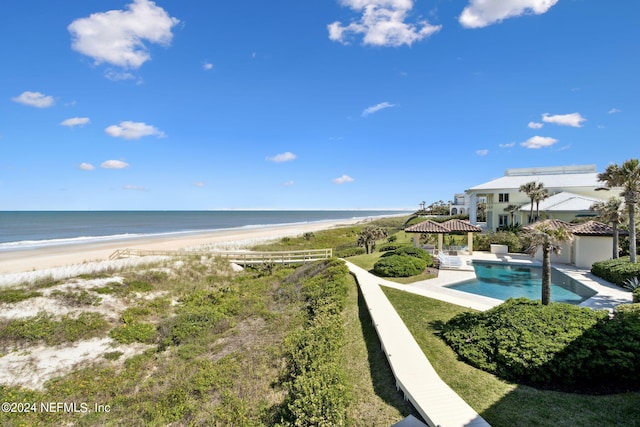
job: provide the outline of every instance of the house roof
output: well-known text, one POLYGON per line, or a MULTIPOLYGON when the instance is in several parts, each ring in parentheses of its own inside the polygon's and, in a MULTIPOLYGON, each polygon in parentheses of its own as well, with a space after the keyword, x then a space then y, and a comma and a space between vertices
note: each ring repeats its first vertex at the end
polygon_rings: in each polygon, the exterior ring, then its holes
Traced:
POLYGON ((591 165, 584 166, 567 166, 543 168, 510 169, 506 171, 504 176, 470 188, 466 191, 471 191, 501 189, 519 189, 520 186, 529 182, 541 182, 547 189, 560 188, 583 187, 595 187, 602 186, 602 182, 598 182, 595 166, 591 165))
POLYGON ((438 223, 431 220, 427 220, 413 225, 404 229, 405 232, 414 233, 440 233, 463 232, 482 232, 481 228, 471 224, 469 222, 457 219, 453 219, 442 223, 438 223))
MULTIPOLYGON (((584 223, 575 225, 572 229, 572 233, 576 235, 587 236, 609 236, 613 235, 613 227, 603 223, 595 221, 589 221, 584 223)), ((627 230, 618 230, 619 234, 628 234, 627 230)))
MULTIPOLYGON (((539 211, 588 211, 593 204, 597 202, 603 202, 603 200, 576 194, 569 192, 561 192, 551 196, 546 199, 541 201, 539 205, 539 211)), ((522 211, 530 211, 531 207, 531 203, 528 203, 518 208, 522 211)))
POLYGON ((538 221, 523 227, 524 230, 532 230, 536 226, 540 225, 544 225, 552 229, 560 229, 562 228, 571 231, 573 227, 571 223, 557 219, 546 219, 548 220, 538 221))
MULTIPOLYGON (((566 229, 575 235, 582 236, 613 236, 613 228, 606 224, 593 220, 578 224, 572 224, 561 220, 553 219, 548 219, 523 227, 523 229, 528 230, 532 229, 536 224, 545 224, 553 229, 562 228, 566 229)), ((619 230, 619 234, 625 234, 627 231, 619 230)))

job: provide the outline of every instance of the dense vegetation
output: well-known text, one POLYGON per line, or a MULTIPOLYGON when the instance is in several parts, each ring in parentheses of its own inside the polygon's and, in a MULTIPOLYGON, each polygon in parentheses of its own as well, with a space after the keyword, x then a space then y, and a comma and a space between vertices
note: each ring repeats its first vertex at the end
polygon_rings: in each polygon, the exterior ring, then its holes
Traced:
POLYGON ((466 308, 390 288, 383 289, 440 377, 494 427, 521 426, 601 426, 608 425, 635 427, 640 416, 640 392, 600 395, 580 394, 546 390, 503 380, 490 373, 476 368, 461 360, 457 355, 442 339, 440 334, 442 325, 457 314, 470 311, 466 308))
POLYGON ((624 287, 626 282, 635 278, 640 278, 640 263, 630 263, 630 256, 620 257, 621 258, 612 259, 594 263, 591 270, 593 274, 615 284, 624 287))
POLYGON ((372 272, 377 275, 383 277, 406 277, 420 275, 428 267, 432 267, 434 263, 432 256, 423 249, 405 246, 401 246, 394 250, 385 252, 374 264, 372 272))
MULTIPOLYGON (((32 345, 64 345, 93 337, 102 338, 109 336, 118 344, 143 343, 148 350, 124 360, 122 351, 106 350, 103 359, 77 366, 73 371, 47 382, 43 391, 16 386, 0 386, 0 399, 11 402, 84 402, 110 405, 110 412, 65 413, 61 412, 0 413, 0 426, 99 425, 161 426, 212 425, 216 426, 319 425, 324 419, 327 425, 389 426, 413 411, 397 392, 366 310, 360 312, 356 285, 342 262, 334 259, 298 268, 279 268, 233 272, 227 263, 219 259, 194 257, 134 271, 120 271, 81 288, 84 278, 90 282, 97 277, 77 278, 77 288, 60 283, 61 289, 54 289, 50 296, 79 310, 68 316, 43 315, 0 323, 0 353, 7 354, 15 350, 30 351, 32 345), (127 308, 111 318, 88 310, 98 310, 103 298, 126 303, 127 308)), ((39 297, 42 288, 25 286, 23 291, 4 293, 5 303, 39 297)))
POLYGON ((504 379, 546 388, 561 389, 570 391, 598 393, 616 391, 639 390, 637 378, 640 373, 640 312, 628 308, 617 312, 611 319, 606 311, 597 311, 568 304, 555 303, 546 306, 537 301, 522 299, 512 299, 492 309, 481 313, 461 313, 450 320, 442 327, 442 336, 461 358, 474 366, 495 374, 504 379))

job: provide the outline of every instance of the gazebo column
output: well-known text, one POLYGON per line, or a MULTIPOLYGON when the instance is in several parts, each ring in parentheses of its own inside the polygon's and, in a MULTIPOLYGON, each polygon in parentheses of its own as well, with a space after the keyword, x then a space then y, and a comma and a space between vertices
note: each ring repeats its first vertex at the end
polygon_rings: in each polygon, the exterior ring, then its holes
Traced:
POLYGON ((468 241, 467 245, 468 247, 468 251, 469 255, 472 255, 473 253, 473 234, 472 232, 468 232, 468 241))
POLYGON ((468 213, 469 213, 469 222, 473 225, 477 225, 477 215, 478 201, 478 197, 475 193, 471 193, 470 196, 470 205, 468 213))
POLYGON ((415 233, 414 232, 413 239, 413 245, 415 248, 419 247, 419 234, 415 233))
POLYGON ((444 234, 442 233, 438 233, 438 253, 441 253, 443 249, 443 240, 444 234))

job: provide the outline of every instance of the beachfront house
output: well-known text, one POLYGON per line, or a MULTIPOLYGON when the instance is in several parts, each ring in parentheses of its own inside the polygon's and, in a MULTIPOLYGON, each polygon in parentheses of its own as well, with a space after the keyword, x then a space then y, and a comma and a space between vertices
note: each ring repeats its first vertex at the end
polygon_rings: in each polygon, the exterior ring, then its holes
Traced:
POLYGON ((595 165, 569 166, 525 168, 507 169, 502 177, 468 188, 465 193, 469 200, 468 214, 471 224, 479 225, 477 213, 479 200, 485 201, 486 229, 493 231, 500 227, 517 224, 526 225, 534 221, 536 214, 536 203, 533 207, 533 218, 530 217, 531 209, 531 200, 526 193, 519 191, 521 185, 531 182, 542 183, 550 195, 539 202, 538 209, 540 219, 557 219, 569 222, 573 219, 596 216, 589 208, 596 202, 601 201, 615 195, 619 195, 619 191, 602 191, 604 183, 598 181, 595 165))

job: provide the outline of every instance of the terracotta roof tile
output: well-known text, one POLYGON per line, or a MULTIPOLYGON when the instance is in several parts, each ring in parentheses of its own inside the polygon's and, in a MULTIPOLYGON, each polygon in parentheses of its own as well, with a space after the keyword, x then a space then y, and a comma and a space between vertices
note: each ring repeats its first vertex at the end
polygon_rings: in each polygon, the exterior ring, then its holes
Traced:
POLYGON ((469 222, 458 219, 452 219, 445 222, 441 224, 452 232, 480 232, 483 230, 479 227, 471 224, 469 222))
MULTIPOLYGON (((613 236, 613 227, 603 223, 591 220, 587 222, 575 225, 572 229, 572 233, 576 235, 589 236, 613 236)), ((618 230, 620 235, 627 234, 626 230, 618 230)))
POLYGON ((451 230, 442 226, 442 225, 431 220, 428 220, 421 222, 405 228, 404 232, 417 233, 447 233, 451 230))

